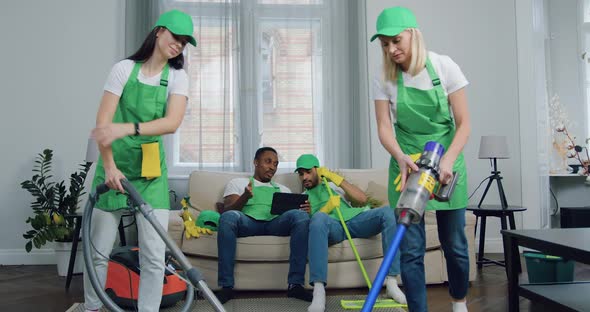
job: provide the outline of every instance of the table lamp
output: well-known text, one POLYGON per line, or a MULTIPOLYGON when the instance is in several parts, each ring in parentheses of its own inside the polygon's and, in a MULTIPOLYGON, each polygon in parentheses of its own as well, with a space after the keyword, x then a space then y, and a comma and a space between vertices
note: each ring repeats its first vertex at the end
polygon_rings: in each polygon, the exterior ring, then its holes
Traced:
POLYGON ((490 187, 495 180, 497 183, 501 204, 503 209, 506 209, 508 206, 501 180, 504 179, 500 176, 500 172, 497 168, 497 159, 506 159, 510 158, 506 136, 482 136, 481 139, 479 153, 479 159, 489 159, 492 163, 492 170, 491 174, 488 178, 489 180, 482 197, 479 202, 478 207, 480 207, 490 187))

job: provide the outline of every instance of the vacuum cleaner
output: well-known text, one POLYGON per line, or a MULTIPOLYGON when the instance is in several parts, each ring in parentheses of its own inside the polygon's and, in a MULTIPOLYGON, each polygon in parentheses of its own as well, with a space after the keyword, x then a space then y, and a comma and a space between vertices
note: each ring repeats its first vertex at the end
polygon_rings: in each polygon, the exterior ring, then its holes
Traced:
MULTIPOLYGON (((425 146, 423 152, 420 157, 416 162, 419 170, 411 173, 407 180, 405 189, 401 194, 395 209, 398 216, 398 227, 393 240, 392 240, 374 281, 372 285, 383 285, 385 278, 405 233, 407 229, 412 223, 416 224, 420 222, 424 214, 427 202, 431 199, 444 202, 448 201, 453 192, 459 176, 457 172, 453 172, 453 177, 451 182, 445 185, 441 185, 435 193, 434 189, 439 178, 439 166, 440 160, 444 152, 444 147, 436 141, 428 141, 425 146)), ((363 312, 371 312, 382 287, 372 287, 361 310, 363 312)))
MULTIPOLYGON (((105 291, 109 296, 118 306, 129 309, 136 308, 139 294, 140 269, 139 256, 139 248, 135 246, 124 246, 113 249, 109 258, 105 287, 105 291)), ((167 270, 165 271, 160 308, 166 308, 174 305, 179 301, 183 299, 187 290, 187 283, 176 274, 181 269, 173 260, 170 254, 167 251, 165 255, 167 270)))
MULTIPOLYGON (((132 206, 139 210, 148 221, 154 228, 180 266, 187 279, 187 293, 184 304, 181 310, 183 312, 190 310, 194 297, 194 285, 198 288, 206 300, 211 304, 215 311, 222 312, 227 311, 215 296, 204 280, 202 275, 197 269, 192 266, 188 260, 162 227, 154 216, 152 207, 144 201, 128 180, 121 180, 122 185, 129 197, 132 206)), ((86 270, 85 274, 87 274, 92 285, 103 304, 111 311, 120 312, 124 312, 107 294, 100 283, 94 266, 93 265, 90 233, 93 209, 100 195, 110 190, 106 184, 100 184, 96 188, 90 195, 85 208, 83 218, 82 238, 84 246, 88 246, 83 250, 86 270)))

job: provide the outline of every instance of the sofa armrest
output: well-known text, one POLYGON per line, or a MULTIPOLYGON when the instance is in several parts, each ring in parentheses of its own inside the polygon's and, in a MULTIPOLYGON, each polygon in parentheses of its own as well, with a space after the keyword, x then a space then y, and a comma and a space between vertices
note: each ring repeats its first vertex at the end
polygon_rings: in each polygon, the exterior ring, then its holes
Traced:
POLYGON ((168 234, 172 240, 176 243, 178 247, 182 249, 182 244, 184 231, 184 227, 183 220, 180 214, 182 212, 179 210, 170 210, 169 216, 168 229, 168 234))

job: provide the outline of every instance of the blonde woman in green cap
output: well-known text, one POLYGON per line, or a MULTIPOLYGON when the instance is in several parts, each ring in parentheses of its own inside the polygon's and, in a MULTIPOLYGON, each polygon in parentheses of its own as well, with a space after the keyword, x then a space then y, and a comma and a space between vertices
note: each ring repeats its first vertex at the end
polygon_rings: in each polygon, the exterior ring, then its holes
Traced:
MULTIPOLYGON (((467 240, 464 232, 465 220, 465 208, 468 202, 466 169, 462 151, 470 133, 470 125, 465 88, 468 82, 457 64, 450 57, 427 51, 414 14, 407 8, 393 7, 384 10, 377 18, 377 32, 370 40, 379 39, 383 54, 383 71, 374 81, 373 94, 380 142, 391 155, 389 174, 389 199, 392 206, 396 205, 410 171, 419 170, 414 162, 427 141, 437 141, 445 147, 446 152, 440 162, 440 183, 448 184, 454 170, 460 174, 452 199, 446 203, 434 201, 428 203, 427 209, 436 211, 439 238, 446 259, 450 293, 453 311, 467 311, 465 300, 468 288, 469 266, 467 240)), ((425 242, 424 218, 420 223, 409 227, 400 246, 401 256, 401 275, 410 311, 427 311, 424 264, 425 242)))
MULTIPOLYGON (((115 64, 106 82, 92 135, 98 144, 100 155, 92 188, 104 182, 112 189, 100 197, 92 216, 91 239, 96 250, 93 259, 100 282, 105 285, 108 257, 115 241, 120 217, 127 206, 127 198, 119 180, 126 179, 140 192, 143 199, 154 208, 154 213, 163 228, 167 230, 169 205, 167 170, 161 135, 175 132, 183 120, 188 96, 188 81, 186 72, 182 69, 184 60, 182 53, 187 43, 197 46, 193 34, 193 24, 190 16, 175 9, 162 14, 138 51, 130 57, 115 64)), ((141 275, 137 310, 142 311, 158 311, 161 302, 164 271, 165 244, 141 213, 136 213, 140 253, 141 275)), ((89 280, 84 273, 85 311, 98 311, 102 305, 89 280)))

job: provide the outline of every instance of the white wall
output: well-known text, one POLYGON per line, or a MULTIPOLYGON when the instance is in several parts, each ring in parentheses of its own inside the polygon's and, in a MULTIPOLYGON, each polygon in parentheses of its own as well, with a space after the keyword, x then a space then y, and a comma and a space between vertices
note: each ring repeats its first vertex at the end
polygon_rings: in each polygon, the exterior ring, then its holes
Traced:
MULTIPOLYGON (((402 4, 414 11, 429 50, 448 55, 460 66, 471 84, 466 88, 472 125, 471 137, 464 150, 468 173, 469 193, 473 192, 481 180, 490 174, 489 161, 477 159, 480 139, 481 135, 504 135, 508 137, 511 159, 499 160, 498 166, 502 173, 504 187, 509 205, 522 205, 521 182, 521 162, 517 58, 515 0, 483 1, 457 0, 437 1, 367 0, 367 33, 369 37, 375 33, 375 24, 378 14, 385 8, 402 4)), ((371 116, 372 166, 376 168, 388 166, 389 156, 380 144, 377 136, 373 105, 371 105, 371 116)), ((488 222, 486 236, 486 252, 501 251, 500 223, 496 217, 488 222)), ((373 77, 378 73, 382 58, 378 40, 368 44, 369 76, 373 77)), ((484 204, 499 204, 498 191, 494 184, 486 197, 484 204)), ((483 192, 484 184, 469 202, 476 205, 483 192)), ((522 226, 521 216, 517 216, 517 228, 522 226)), ((531 125, 536 131, 535 120, 531 118, 531 125)))
POLYGON ((65 179, 84 160, 88 135, 93 125, 104 82, 112 64, 123 57, 123 26, 124 1, 114 0, 88 1, 0 1, 0 27, 3 31, 0 58, 4 60, 0 82, 0 93, 3 97, 0 118, 0 129, 4 136, 0 166, 0 205, 1 209, 0 228, 0 264, 13 264, 50 263, 54 261, 52 249, 36 250, 28 256, 24 249, 25 241, 22 237, 25 228, 25 221, 32 211, 29 205, 32 197, 19 186, 21 182, 31 177, 34 157, 46 147, 54 150, 54 170, 58 179, 65 179))

